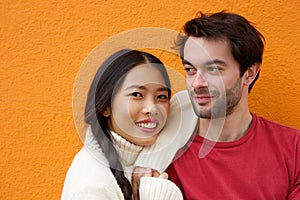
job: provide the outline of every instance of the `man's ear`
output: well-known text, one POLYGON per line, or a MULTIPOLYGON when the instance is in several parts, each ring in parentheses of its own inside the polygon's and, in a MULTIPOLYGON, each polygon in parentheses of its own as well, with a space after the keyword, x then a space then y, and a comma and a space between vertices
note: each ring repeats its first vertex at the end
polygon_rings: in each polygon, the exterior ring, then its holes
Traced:
POLYGON ((260 70, 261 64, 262 63, 257 62, 255 63, 247 69, 243 76, 244 78, 244 84, 248 86, 252 83, 260 70))
POLYGON ((111 115, 111 109, 112 108, 108 107, 103 111, 103 116, 108 117, 111 115))

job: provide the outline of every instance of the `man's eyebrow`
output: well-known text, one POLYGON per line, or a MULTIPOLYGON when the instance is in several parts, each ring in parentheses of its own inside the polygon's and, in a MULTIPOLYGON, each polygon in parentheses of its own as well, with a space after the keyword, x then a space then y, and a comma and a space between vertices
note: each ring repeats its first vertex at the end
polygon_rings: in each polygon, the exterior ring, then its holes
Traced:
POLYGON ((193 66, 190 62, 185 59, 182 58, 182 64, 184 65, 188 65, 193 66))
MULTIPOLYGON (((214 60, 210 60, 208 61, 203 63, 202 66, 207 66, 209 65, 218 64, 222 65, 227 66, 226 62, 223 61, 219 59, 212 59, 214 60)), ((187 65, 194 66, 194 65, 190 63, 190 62, 185 59, 182 59, 182 63, 183 65, 187 65)))
POLYGON ((218 59, 214 59, 209 61, 208 61, 204 63, 203 62, 203 66, 211 65, 216 64, 218 64, 226 66, 227 65, 226 62, 223 61, 218 59))

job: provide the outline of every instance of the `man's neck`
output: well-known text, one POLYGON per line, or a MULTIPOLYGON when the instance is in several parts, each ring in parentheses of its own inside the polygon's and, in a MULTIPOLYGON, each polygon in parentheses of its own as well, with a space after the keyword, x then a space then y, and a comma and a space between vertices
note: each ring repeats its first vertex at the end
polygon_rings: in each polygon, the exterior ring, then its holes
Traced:
POLYGON ((245 134, 248 129, 250 125, 252 120, 252 116, 248 109, 248 108, 245 110, 239 110, 239 112, 234 112, 227 116, 223 118, 209 119, 200 118, 199 121, 199 125, 198 134, 203 137, 210 140, 220 142, 227 142, 234 141, 239 139, 245 134))

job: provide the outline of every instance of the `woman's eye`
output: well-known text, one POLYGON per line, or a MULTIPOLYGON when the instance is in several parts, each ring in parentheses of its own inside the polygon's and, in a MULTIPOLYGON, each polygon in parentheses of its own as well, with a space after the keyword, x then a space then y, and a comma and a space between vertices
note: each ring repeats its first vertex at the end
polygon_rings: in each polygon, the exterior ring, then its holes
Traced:
POLYGON ((138 92, 133 92, 131 95, 135 97, 142 97, 142 94, 138 92))
POLYGON ((169 98, 165 95, 158 95, 157 99, 158 97, 158 99, 167 100, 169 98))

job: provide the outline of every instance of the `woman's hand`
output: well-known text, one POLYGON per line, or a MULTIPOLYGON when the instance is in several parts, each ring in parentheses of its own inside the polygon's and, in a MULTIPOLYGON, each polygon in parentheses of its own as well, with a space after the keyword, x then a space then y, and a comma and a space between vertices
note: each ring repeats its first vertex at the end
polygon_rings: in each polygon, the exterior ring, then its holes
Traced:
POLYGON ((168 179, 168 175, 166 172, 160 173, 156 170, 150 168, 136 167, 135 168, 132 174, 132 184, 133 198, 134 200, 138 200, 139 198, 139 191, 140 179, 143 177, 155 177, 159 178, 168 179))

